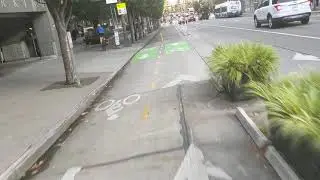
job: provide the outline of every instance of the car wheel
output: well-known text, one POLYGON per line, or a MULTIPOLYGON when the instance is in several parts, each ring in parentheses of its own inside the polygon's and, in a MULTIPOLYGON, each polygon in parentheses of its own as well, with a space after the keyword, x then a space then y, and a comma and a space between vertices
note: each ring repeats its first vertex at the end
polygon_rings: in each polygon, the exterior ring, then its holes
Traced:
POLYGON ((309 22, 309 16, 308 18, 302 19, 301 22, 303 24, 308 24, 309 22))
POLYGON ((275 28, 275 25, 271 16, 269 15, 267 18, 268 22, 268 26, 270 29, 275 28))
POLYGON ((261 23, 258 21, 256 17, 254 17, 254 23, 256 28, 260 28, 261 27, 261 23))

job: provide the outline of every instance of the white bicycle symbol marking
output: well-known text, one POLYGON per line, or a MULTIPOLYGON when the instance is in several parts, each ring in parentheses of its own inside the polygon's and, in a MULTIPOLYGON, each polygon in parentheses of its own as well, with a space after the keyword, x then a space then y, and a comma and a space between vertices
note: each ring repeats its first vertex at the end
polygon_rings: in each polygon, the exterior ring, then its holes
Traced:
POLYGON ((139 101, 141 97, 139 94, 133 94, 135 95, 131 95, 123 99, 117 100, 116 100, 111 99, 104 101, 98 105, 95 109, 96 112, 104 111, 106 112, 108 117, 107 120, 114 120, 120 117, 119 116, 117 113, 124 109, 124 106, 128 106, 133 104, 139 101))

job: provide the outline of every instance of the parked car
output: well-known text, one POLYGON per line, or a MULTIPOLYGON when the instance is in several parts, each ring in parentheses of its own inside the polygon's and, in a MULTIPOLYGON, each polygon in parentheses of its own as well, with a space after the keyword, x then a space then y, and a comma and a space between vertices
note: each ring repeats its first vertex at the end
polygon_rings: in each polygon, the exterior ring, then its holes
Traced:
POLYGON ((194 15, 189 15, 188 20, 188 22, 196 21, 196 19, 194 15))
POLYGON ((92 28, 85 28, 84 39, 85 44, 87 45, 100 44, 100 36, 95 32, 94 28, 90 27, 92 28))
POLYGON ((178 19, 178 23, 179 25, 187 23, 186 22, 186 18, 184 16, 180 16, 179 21, 178 19))
POLYGON ((202 13, 199 19, 200 20, 208 20, 210 15, 208 14, 210 13, 202 13))
POLYGON ((264 23, 268 24, 269 28, 274 28, 279 23, 284 22, 288 22, 299 21, 303 24, 308 24, 309 22, 310 17, 311 13, 311 7, 310 1, 306 0, 263 0, 262 2, 255 11, 254 14, 254 25, 258 28, 264 23))
MULTIPOLYGON (((96 32, 96 30, 92 27, 90 27, 85 29, 84 37, 84 41, 86 45, 89 45, 100 44, 100 37, 96 32)), ((106 29, 105 32, 105 37, 108 38, 112 36, 113 36, 113 32, 106 29)))

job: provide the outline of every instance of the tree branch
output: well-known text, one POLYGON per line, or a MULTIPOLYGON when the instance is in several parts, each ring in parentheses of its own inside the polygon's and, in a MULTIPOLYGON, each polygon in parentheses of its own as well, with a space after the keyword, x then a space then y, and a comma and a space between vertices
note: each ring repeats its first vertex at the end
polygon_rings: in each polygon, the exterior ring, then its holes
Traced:
MULTIPOLYGON (((46 3, 49 10, 52 9, 57 9, 58 8, 57 3, 58 2, 61 0, 42 0, 40 1, 45 1, 45 5, 46 3)), ((36 0, 37 2, 40 0, 36 0)))
POLYGON ((65 10, 69 7, 67 7, 70 1, 71 3, 71 0, 70 0, 58 0, 60 1, 59 6, 60 4, 60 10, 63 15, 70 13, 69 12, 65 10), (61 5, 61 1, 63 1, 62 3, 61 5))
POLYGON ((67 1, 69 2, 66 8, 66 14, 64 15, 64 19, 66 26, 68 26, 70 19, 72 15, 72 1, 70 0, 67 1))

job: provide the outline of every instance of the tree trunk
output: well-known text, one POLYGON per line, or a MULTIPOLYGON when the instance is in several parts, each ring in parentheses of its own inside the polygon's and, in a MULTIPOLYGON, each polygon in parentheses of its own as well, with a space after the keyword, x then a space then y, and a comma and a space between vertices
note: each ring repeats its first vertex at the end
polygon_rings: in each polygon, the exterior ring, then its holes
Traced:
POLYGON ((134 23, 132 14, 131 9, 132 8, 128 9, 128 22, 130 26, 131 40, 133 44, 135 39, 134 36, 134 32, 135 34, 134 27, 134 23))
POLYGON ((44 0, 46 3, 49 11, 54 21, 56 29, 58 34, 60 46, 61 53, 64 66, 66 82, 64 83, 67 85, 72 85, 81 86, 80 81, 80 80, 77 75, 74 60, 74 56, 72 48, 71 48, 68 40, 67 27, 69 23, 72 13, 72 0, 56 1, 48 0, 44 0))
POLYGON ((123 29, 124 43, 127 44, 128 42, 127 30, 126 26, 125 19, 124 15, 121 15, 121 22, 123 29))
POLYGON ((66 27, 62 22, 55 21, 55 23, 58 34, 61 50, 62 57, 64 66, 66 82, 66 85, 75 85, 80 86, 80 80, 78 77, 76 72, 73 51, 70 46, 68 41, 68 37, 66 27))
POLYGON ((139 19, 138 24, 139 22, 139 39, 142 39, 143 37, 143 23, 141 15, 139 15, 139 19))

